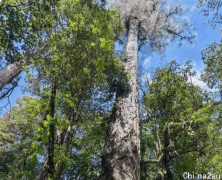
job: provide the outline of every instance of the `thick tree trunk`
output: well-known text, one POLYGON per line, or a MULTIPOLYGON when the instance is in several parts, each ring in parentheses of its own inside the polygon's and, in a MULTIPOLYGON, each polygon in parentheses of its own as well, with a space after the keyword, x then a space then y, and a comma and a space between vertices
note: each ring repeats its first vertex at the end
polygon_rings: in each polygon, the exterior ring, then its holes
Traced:
POLYGON ((128 86, 121 95, 112 121, 110 122, 107 137, 107 142, 106 153, 102 161, 102 165, 101 180, 136 180, 140 179, 140 142, 139 119, 139 94, 138 71, 137 63, 138 57, 138 19, 132 18, 129 25, 128 40, 126 50, 126 62, 124 62, 124 68, 125 72, 129 72, 130 74, 128 81, 128 86))

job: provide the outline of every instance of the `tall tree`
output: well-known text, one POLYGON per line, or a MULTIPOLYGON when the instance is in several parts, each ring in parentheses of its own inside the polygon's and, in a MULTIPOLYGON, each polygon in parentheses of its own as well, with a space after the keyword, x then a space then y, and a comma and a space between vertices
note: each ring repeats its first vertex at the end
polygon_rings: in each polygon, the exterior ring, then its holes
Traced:
POLYGON ((178 65, 174 62, 172 62, 165 68, 161 69, 156 72, 148 91, 144 99, 146 116, 148 118, 142 120, 142 150, 143 158, 141 171, 143 180, 147 177, 154 179, 172 180, 173 179, 182 179, 183 172, 194 172, 196 176, 199 173, 207 174, 207 168, 213 168, 211 173, 217 173, 215 164, 207 165, 205 163, 211 161, 221 145, 220 144, 216 145, 221 139, 221 133, 216 129, 220 128, 220 120, 215 116, 219 112, 213 104, 214 100, 208 96, 209 95, 198 87, 192 84, 193 75, 192 68, 189 63, 185 65, 185 68, 180 69, 178 65))
POLYGON ((41 169, 39 175, 39 179, 46 179, 49 174, 52 179, 59 179, 62 172, 62 165, 53 163, 53 157, 55 152, 54 147, 55 145, 54 138, 56 130, 55 126, 56 118, 56 114, 58 114, 59 108, 57 104, 63 93, 67 93, 72 100, 72 106, 68 116, 65 112, 65 115, 69 117, 70 123, 69 131, 63 132, 65 133, 65 137, 62 141, 61 145, 65 147, 68 152, 71 139, 73 135, 72 127, 74 123, 78 122, 79 118, 83 112, 83 110, 76 107, 82 107, 85 102, 95 90, 102 86, 106 87, 108 77, 107 72, 108 72, 107 68, 112 67, 115 73, 115 68, 121 68, 118 63, 119 62, 118 58, 114 58, 113 49, 113 43, 120 30, 119 21, 116 21, 114 17, 118 17, 118 13, 115 11, 102 9, 97 4, 92 1, 87 1, 87 2, 79 0, 73 1, 67 0, 60 3, 60 8, 58 13, 61 17, 61 21, 65 24, 65 27, 52 34, 50 38, 50 47, 48 53, 50 54, 40 55, 39 60, 42 56, 42 61, 35 64, 39 73, 43 77, 42 81, 46 81, 43 84, 48 86, 52 89, 50 101, 50 109, 49 113, 51 121, 50 122, 49 147, 46 162, 41 169), (58 110, 53 110, 54 107, 58 110))
MULTIPOLYGON (((114 10, 108 10, 102 9, 99 5, 92 1, 76 0, 72 1, 68 0, 59 1, 55 9, 56 16, 59 16, 56 27, 48 27, 48 34, 43 34, 39 37, 47 39, 47 47, 43 53, 36 53, 34 59, 32 56, 30 69, 36 69, 34 74, 27 72, 28 81, 31 85, 29 90, 40 98, 42 112, 42 122, 38 124, 36 135, 41 143, 32 143, 34 148, 31 147, 33 154, 28 154, 27 157, 34 157, 36 161, 34 162, 32 167, 36 170, 31 179, 38 174, 38 179, 44 180, 50 178, 59 179, 69 161, 62 160, 61 156, 67 157, 71 154, 74 143, 72 141, 75 133, 75 129, 79 123, 88 117, 87 114, 97 114, 90 109, 96 104, 94 99, 91 100, 92 96, 101 97, 103 91, 108 92, 108 86, 114 82, 120 82, 124 77, 120 60, 116 56, 113 50, 114 42, 121 30, 121 25, 119 19, 119 14, 114 10), (39 144, 42 144, 42 151, 35 151, 39 144), (37 158, 39 154, 44 162, 39 162, 37 158)), ((26 178, 26 175, 17 172, 14 174, 21 174, 15 178, 26 178)), ((53 24, 56 19, 47 19, 53 24)), ((100 102, 96 101, 99 107, 100 102)), ((10 172, 7 176, 5 177, 10 177, 10 172)), ((45 19, 38 18, 41 21, 45 19)), ((24 166, 23 170, 28 167, 24 166)), ((37 27, 40 28, 37 23, 37 27)))
MULTIPOLYGON (((222 44, 219 44, 215 42, 202 51, 202 59, 203 61, 206 65, 204 73, 202 74, 202 78, 207 84, 210 89, 213 89, 212 94, 214 94, 214 95, 216 102, 214 103, 215 107, 214 107, 217 111, 216 115, 215 115, 218 120, 218 128, 215 128, 215 130, 219 130, 220 134, 221 133, 221 129, 222 123, 221 125, 222 109, 222 44)), ((221 173, 222 161, 222 152, 217 150, 213 150, 211 155, 212 159, 210 159, 206 165, 210 164, 212 165, 216 165, 215 171, 218 173, 221 173)), ((218 144, 214 145, 217 146, 217 145, 218 144)))
POLYGON ((221 100, 222 96, 222 75, 221 77, 222 68, 221 70, 222 64, 222 44, 218 44, 215 42, 202 51, 202 59, 203 61, 206 65, 205 71, 202 75, 202 78, 212 90, 213 88, 218 89, 218 90, 220 97, 221 100))
POLYGON ((128 79, 127 86, 118 90, 116 94, 117 100, 117 104, 114 109, 112 118, 111 118, 107 134, 106 143, 107 143, 102 165, 101 179, 106 180, 112 179, 113 180, 140 179, 140 147, 139 102, 139 94, 138 71, 137 62, 138 64, 138 44, 142 44, 142 42, 147 42, 149 50, 155 50, 161 52, 168 43, 178 37, 181 40, 186 39, 191 41, 192 37, 185 33, 189 28, 190 25, 186 22, 183 21, 178 17, 183 15, 185 11, 179 2, 175 2, 169 5, 166 1, 158 0, 151 1, 141 0, 132 1, 128 0, 121 0, 118 5, 122 14, 126 29, 126 33, 128 40, 126 48, 126 57, 123 62, 124 66, 124 71, 128 73, 128 79))
POLYGON ((44 148, 44 144, 37 139, 35 137, 38 130, 37 126, 40 121, 41 123, 42 115, 44 112, 41 106, 41 102, 36 98, 25 96, 24 95, 23 99, 17 99, 18 105, 13 107, 11 112, 6 112, 4 116, 0 120, 1 123, 0 128, 0 154, 1 158, 0 163, 0 179, 20 179, 24 178, 29 179, 35 179, 37 172, 36 165, 38 161, 36 154, 41 154, 41 152, 44 148))

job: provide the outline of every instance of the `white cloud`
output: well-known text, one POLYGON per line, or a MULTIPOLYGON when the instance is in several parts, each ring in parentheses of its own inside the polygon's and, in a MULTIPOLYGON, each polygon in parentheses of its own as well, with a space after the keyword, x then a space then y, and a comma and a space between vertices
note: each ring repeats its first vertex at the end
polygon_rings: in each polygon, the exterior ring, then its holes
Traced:
POLYGON ((147 67, 148 66, 149 67, 150 66, 151 58, 152 57, 149 57, 145 59, 143 63, 143 65, 147 67))
POLYGON ((145 73, 143 74, 141 79, 143 83, 147 84, 147 83, 151 84, 152 82, 152 78, 151 73, 145 73))
MULTIPOLYGON (((192 80, 192 84, 196 86, 198 86, 202 89, 207 91, 208 92, 216 92, 219 90, 216 88, 210 89, 205 82, 201 80, 201 74, 202 74, 204 70, 204 66, 202 65, 197 64, 196 62, 192 61, 191 64, 193 68, 193 69, 196 73, 196 75, 192 77, 191 76, 192 80)), ((189 80, 189 82, 191 82, 190 78, 189 80)))
MULTIPOLYGON (((200 88, 209 92, 217 92, 218 90, 214 88, 215 89, 210 89, 205 82, 201 81, 201 74, 203 73, 197 70, 194 71, 196 71, 196 75, 194 77, 190 77, 192 78, 192 84, 196 86, 199 86, 200 88)), ((190 82, 191 82, 191 80, 187 81, 190 82)))

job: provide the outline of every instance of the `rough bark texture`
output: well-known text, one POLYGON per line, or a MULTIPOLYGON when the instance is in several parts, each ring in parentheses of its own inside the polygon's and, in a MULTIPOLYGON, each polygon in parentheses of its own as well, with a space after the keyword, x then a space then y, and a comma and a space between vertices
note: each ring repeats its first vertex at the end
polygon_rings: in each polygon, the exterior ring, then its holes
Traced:
POLYGON ((138 53, 138 27, 139 21, 135 17, 130 20, 128 35, 128 41, 126 49, 126 55, 127 57, 124 63, 125 72, 129 72, 130 74, 128 81, 128 87, 124 91, 121 96, 117 106, 113 120, 110 122, 108 131, 107 140, 107 146, 106 153, 102 161, 102 165, 101 180, 136 180, 140 179, 140 142, 139 119, 139 94, 138 71, 137 65, 138 53))

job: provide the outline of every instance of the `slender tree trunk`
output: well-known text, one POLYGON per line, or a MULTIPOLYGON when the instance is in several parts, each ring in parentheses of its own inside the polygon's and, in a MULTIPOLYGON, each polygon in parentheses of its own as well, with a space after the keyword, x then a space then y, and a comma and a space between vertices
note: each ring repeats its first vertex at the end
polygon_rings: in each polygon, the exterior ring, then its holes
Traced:
MULTIPOLYGON (((48 176, 53 179, 54 179, 55 170, 54 161, 54 153, 55 135, 55 127, 54 122, 51 122, 49 129, 50 133, 48 139, 48 154, 46 160, 41 168, 39 173, 39 177, 36 179, 43 180, 47 180, 48 178, 48 176)), ((55 112, 55 105, 56 89, 57 89, 56 85, 57 84, 53 85, 51 94, 50 105, 50 114, 51 118, 54 118, 55 112)))
MULTIPOLYGON (((55 171, 54 164, 54 149, 55 139, 54 141, 55 135, 55 128, 54 119, 52 123, 51 121, 50 128, 49 142, 48 153, 48 162, 49 170, 48 172, 51 178, 54 178, 54 169, 55 171)), ((56 90, 56 86, 55 84, 52 88, 51 100, 50 105, 51 110, 50 115, 53 119, 54 118, 55 112, 55 102, 56 90)))
MULTIPOLYGON (((73 111, 69 119, 71 119, 70 123, 68 127, 67 131, 58 131, 58 129, 56 135, 54 130, 53 129, 55 136, 53 146, 53 151, 51 152, 54 152, 54 144, 60 145, 61 146, 65 146, 66 150, 65 154, 66 153, 68 153, 69 148, 72 142, 72 138, 76 129, 73 129, 74 124, 76 126, 78 123, 80 119, 81 113, 80 113, 82 110, 78 108, 80 104, 80 101, 77 107, 77 113, 78 112, 75 116, 75 112, 73 111)), ((53 164, 49 162, 50 157, 49 156, 49 149, 48 151, 48 155, 45 162, 41 168, 38 178, 38 180, 47 180, 47 177, 49 173, 50 163, 52 168, 53 166, 53 180, 60 180, 61 178, 61 176, 64 170, 64 164, 62 163, 53 164)), ((53 95, 54 93, 54 97, 55 99, 56 92, 57 91, 52 92, 53 95)), ((51 103, 51 107, 54 106, 52 107, 56 106, 51 103)), ((52 143, 51 140, 50 143, 52 143)), ((52 156, 51 159, 53 159, 52 156)), ((50 101, 53 102, 52 100, 50 101)), ((53 156, 54 158, 54 153, 53 156)), ((65 117, 64 119, 66 119, 65 117)))
POLYGON ((168 125, 165 129, 164 127, 164 142, 163 157, 163 167, 166 171, 166 174, 164 174, 164 180, 171 180, 173 178, 169 163, 169 158, 170 154, 168 149, 166 148, 168 148, 170 144, 169 137, 169 128, 168 125))
POLYGON ((139 119, 139 94, 138 71, 137 65, 138 55, 138 19, 132 18, 129 25, 128 40, 126 50, 126 62, 124 62, 124 68, 125 72, 129 72, 130 74, 128 81, 128 86, 122 93, 116 109, 113 120, 110 122, 109 127, 107 134, 107 142, 106 153, 102 161, 102 165, 101 180, 140 180, 140 142, 139 119))
MULTIPOLYGON (((37 180, 47 180, 48 172, 49 167, 48 166, 48 161, 47 159, 44 163, 41 168, 39 174, 37 178, 37 180)), ((46 159, 49 157, 47 155, 46 159)))
MULTIPOLYGON (((71 120, 70 124, 66 132, 65 134, 64 132, 64 137, 62 141, 61 145, 64 145, 66 148, 66 153, 68 153, 69 148, 72 141, 71 142, 74 132, 73 128, 72 130, 74 123, 74 117, 72 117, 71 120)), ((62 163, 58 164, 56 164, 56 172, 55 172, 56 174, 54 179, 56 180, 60 180, 61 175, 64 169, 64 164, 62 163)))

